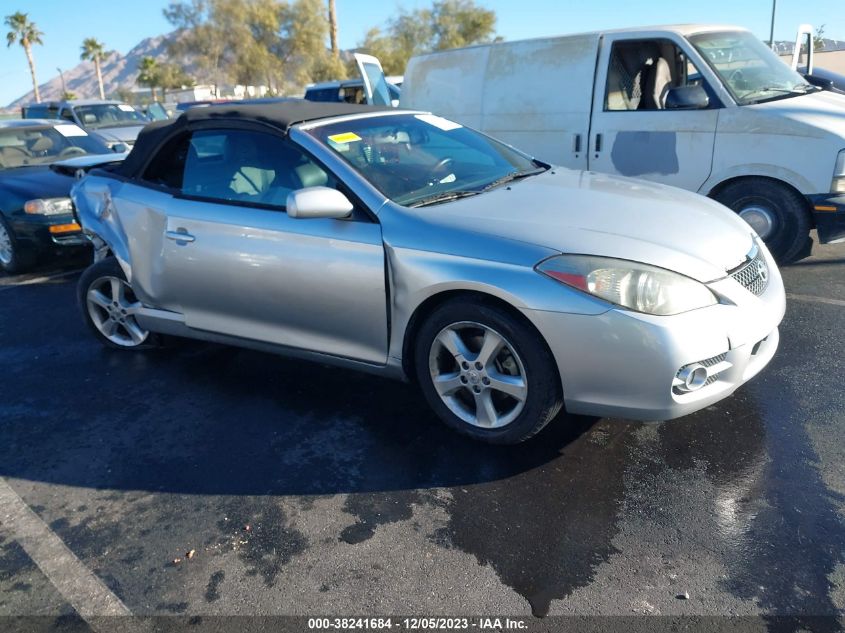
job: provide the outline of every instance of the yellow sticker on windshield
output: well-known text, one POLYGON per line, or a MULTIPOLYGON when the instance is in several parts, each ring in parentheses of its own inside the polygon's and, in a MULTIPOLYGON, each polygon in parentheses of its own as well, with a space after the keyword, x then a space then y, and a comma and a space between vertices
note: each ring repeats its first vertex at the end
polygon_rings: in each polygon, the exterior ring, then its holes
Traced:
POLYGON ((333 135, 328 137, 328 140, 337 143, 348 143, 352 142, 361 141, 361 137, 356 134, 351 132, 347 132, 333 135))

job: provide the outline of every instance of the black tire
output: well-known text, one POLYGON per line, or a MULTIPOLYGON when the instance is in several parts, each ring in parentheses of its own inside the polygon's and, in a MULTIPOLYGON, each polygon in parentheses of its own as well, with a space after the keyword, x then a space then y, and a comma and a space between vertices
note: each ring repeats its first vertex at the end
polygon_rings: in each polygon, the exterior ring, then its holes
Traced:
POLYGON ((11 227, 4 217, 0 213, 0 226, 4 232, 8 235, 11 248, 11 252, 9 261, 5 262, 0 258, 0 269, 10 274, 17 274, 25 272, 34 266, 37 256, 34 251, 24 248, 17 239, 11 227))
POLYGON ((769 178, 754 177, 740 179, 726 185, 714 196, 716 200, 740 214, 745 210, 754 206, 766 209, 770 213, 773 224, 770 235, 764 237, 764 241, 772 254, 780 264, 787 264, 806 254, 808 243, 812 243, 809 234, 812 224, 807 201, 796 190, 785 184, 769 178))
MULTIPOLYGON (((108 338, 100 329, 94 320, 88 300, 89 290, 99 287, 111 278, 116 278, 126 284, 129 294, 127 295, 131 300, 135 299, 131 292, 131 287, 126 280, 126 277, 118 263, 112 256, 88 267, 81 276, 77 286, 77 302, 83 320, 99 341, 108 347, 128 351, 142 351, 160 347, 162 342, 161 335, 149 331, 141 343, 119 344, 108 338)), ((127 338, 131 339, 128 328, 122 324, 117 327, 122 329, 127 338)), ((106 315, 104 310, 101 315, 106 315)))
MULTIPOLYGON (((431 407, 446 424, 455 430, 474 439, 495 444, 515 444, 528 439, 545 427, 559 412, 563 405, 562 390, 556 364, 549 349, 537 331, 521 319, 495 304, 466 298, 454 298, 437 307, 419 328, 414 341, 414 369, 423 394, 431 407), (440 346, 435 340, 440 333, 451 326, 465 327, 468 322, 482 326, 501 336, 517 356, 512 357, 508 348, 492 359, 491 365, 500 362, 503 355, 512 368, 519 362, 527 390, 521 410, 512 420, 499 428, 483 428, 461 418, 445 403, 435 387, 429 363, 432 346, 440 346)), ((466 388, 459 386, 456 395, 471 403, 474 397, 468 383, 466 388)), ((445 354, 445 363, 456 361, 441 347, 435 347, 439 354, 445 354)), ((510 398, 499 393, 497 397, 508 409, 510 398)), ((460 372, 460 365, 455 363, 455 369, 460 372)), ((478 389, 485 388, 477 382, 478 389)))

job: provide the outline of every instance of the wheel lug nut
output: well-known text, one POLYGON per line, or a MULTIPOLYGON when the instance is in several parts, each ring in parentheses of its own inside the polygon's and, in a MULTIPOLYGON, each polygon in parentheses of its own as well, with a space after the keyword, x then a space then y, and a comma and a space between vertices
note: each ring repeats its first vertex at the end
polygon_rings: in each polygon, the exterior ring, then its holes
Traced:
POLYGON ((468 364, 465 360, 461 365, 464 370, 468 370, 469 368, 469 362, 468 364))
POLYGON ((479 370, 483 369, 483 366, 481 362, 476 361, 475 364, 475 368, 479 370))
POLYGON ((483 376, 482 381, 484 385, 488 385, 490 384, 490 380, 488 377, 484 377, 483 376))
POLYGON ((476 393, 480 393, 481 391, 480 387, 478 387, 477 385, 473 387, 473 391, 476 393))
POLYGON ((466 376, 461 376, 460 379, 463 384, 466 384, 468 381, 466 376))

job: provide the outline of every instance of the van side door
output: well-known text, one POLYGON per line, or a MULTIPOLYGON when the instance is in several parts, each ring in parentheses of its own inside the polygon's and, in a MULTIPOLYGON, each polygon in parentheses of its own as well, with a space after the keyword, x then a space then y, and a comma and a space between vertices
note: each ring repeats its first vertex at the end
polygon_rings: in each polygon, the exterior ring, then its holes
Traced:
POLYGON ((722 103, 687 52, 688 45, 679 37, 664 32, 652 35, 622 33, 604 35, 601 45, 594 88, 588 163, 590 170, 647 179, 697 192, 710 176, 718 116, 722 103))

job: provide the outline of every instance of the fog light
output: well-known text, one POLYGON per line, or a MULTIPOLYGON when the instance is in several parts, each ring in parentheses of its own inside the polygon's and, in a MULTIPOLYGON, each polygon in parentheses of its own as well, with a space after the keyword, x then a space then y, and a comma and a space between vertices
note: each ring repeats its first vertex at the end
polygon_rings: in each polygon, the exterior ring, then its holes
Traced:
POLYGON ((682 382, 677 387, 680 391, 690 392, 695 391, 704 386, 709 376, 708 369, 702 365, 697 363, 683 367, 678 373, 677 378, 682 382))

